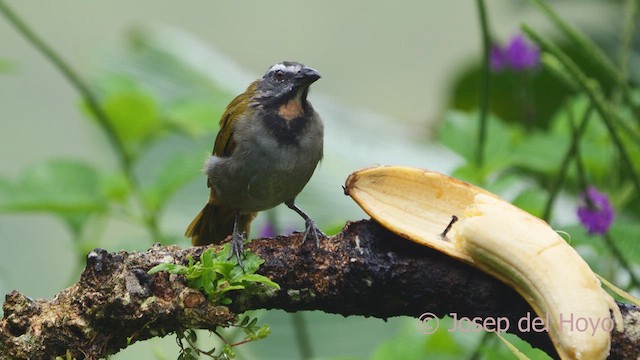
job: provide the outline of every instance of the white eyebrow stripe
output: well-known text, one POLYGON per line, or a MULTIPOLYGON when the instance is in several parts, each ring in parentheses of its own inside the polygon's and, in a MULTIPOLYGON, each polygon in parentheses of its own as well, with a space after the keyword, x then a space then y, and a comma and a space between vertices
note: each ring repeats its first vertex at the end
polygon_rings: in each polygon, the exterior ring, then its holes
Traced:
POLYGON ((286 66, 283 66, 285 65, 278 63, 280 64, 276 64, 271 67, 270 71, 282 70, 285 71, 287 70, 286 66))
POLYGON ((282 63, 278 63, 278 64, 273 65, 270 70, 270 72, 272 71, 281 70, 287 72, 297 73, 300 69, 300 65, 294 65, 286 66, 282 63))

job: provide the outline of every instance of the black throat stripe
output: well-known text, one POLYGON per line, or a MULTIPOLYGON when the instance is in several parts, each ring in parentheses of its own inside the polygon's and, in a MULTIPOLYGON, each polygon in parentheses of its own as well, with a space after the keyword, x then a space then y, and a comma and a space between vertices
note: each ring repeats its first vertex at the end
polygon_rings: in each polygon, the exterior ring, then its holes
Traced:
POLYGON ((307 124, 307 119, 305 115, 300 116, 288 121, 283 118, 277 113, 273 112, 263 117, 263 120, 268 128, 275 137, 280 145, 297 145, 299 142, 299 138, 307 124))

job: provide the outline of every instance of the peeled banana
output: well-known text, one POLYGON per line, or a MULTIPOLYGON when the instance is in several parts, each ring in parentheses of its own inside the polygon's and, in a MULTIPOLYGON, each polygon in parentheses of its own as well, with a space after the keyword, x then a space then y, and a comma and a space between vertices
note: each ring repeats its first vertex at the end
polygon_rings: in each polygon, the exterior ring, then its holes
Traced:
POLYGON ((622 323, 621 313, 613 298, 600 287, 600 282, 584 260, 545 222, 482 189, 442 174, 420 169, 395 166, 382 166, 358 171, 350 175, 346 182, 346 192, 375 220, 393 232, 412 241, 428 246, 469 264, 499 279, 515 289, 532 307, 540 318, 545 319, 548 332, 561 359, 606 359, 610 349, 610 332, 616 324, 619 328, 622 323), (611 318, 610 309, 616 321, 611 318))

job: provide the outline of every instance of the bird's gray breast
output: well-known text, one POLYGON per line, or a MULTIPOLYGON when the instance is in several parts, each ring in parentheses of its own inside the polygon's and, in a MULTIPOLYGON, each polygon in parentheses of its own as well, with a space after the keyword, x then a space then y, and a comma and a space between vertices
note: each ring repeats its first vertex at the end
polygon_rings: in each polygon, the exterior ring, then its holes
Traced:
POLYGON ((322 156, 323 125, 315 113, 300 127, 295 129, 296 134, 289 137, 296 141, 281 141, 285 127, 279 129, 280 136, 274 134, 273 129, 266 121, 242 121, 236 124, 240 127, 234 130, 236 147, 232 156, 227 158, 211 157, 207 162, 205 169, 218 196, 223 201, 244 212, 254 212, 268 209, 293 198, 300 192, 309 180, 322 156))

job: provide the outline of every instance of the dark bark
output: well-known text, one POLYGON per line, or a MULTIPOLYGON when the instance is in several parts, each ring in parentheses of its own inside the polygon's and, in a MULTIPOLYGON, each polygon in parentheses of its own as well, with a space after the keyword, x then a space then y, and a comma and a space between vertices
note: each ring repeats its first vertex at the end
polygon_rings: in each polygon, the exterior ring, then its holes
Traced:
MULTIPOLYGON (((87 257, 87 265, 78 283, 62 291, 51 300, 32 300, 15 291, 7 295, 4 305, 4 317, 0 324, 0 357, 24 359, 45 359, 63 355, 68 351, 76 358, 98 358, 117 352, 131 343, 189 328, 211 329, 232 324, 236 314, 250 309, 317 310, 345 315, 361 315, 382 318, 405 315, 417 318, 428 311, 440 317, 454 312, 459 316, 488 318, 507 317, 512 327, 508 330, 555 357, 555 351, 546 333, 518 331, 516 324, 523 316, 536 316, 527 303, 512 289, 483 273, 438 252, 397 237, 374 222, 362 221, 348 224, 340 234, 323 241, 319 250, 312 241, 300 244, 300 235, 254 240, 247 247, 266 260, 258 272, 277 282, 283 288, 278 291, 256 286, 234 295, 232 305, 228 307, 212 304, 199 292, 186 287, 185 277, 160 273, 151 276, 146 273, 152 267, 163 262, 185 263, 188 255, 198 258, 205 248, 153 247, 145 252, 128 253, 123 251, 112 254, 98 248, 87 257)), ((613 332, 611 359, 636 359, 640 354, 638 336, 640 309, 624 304, 625 332, 613 332)))

